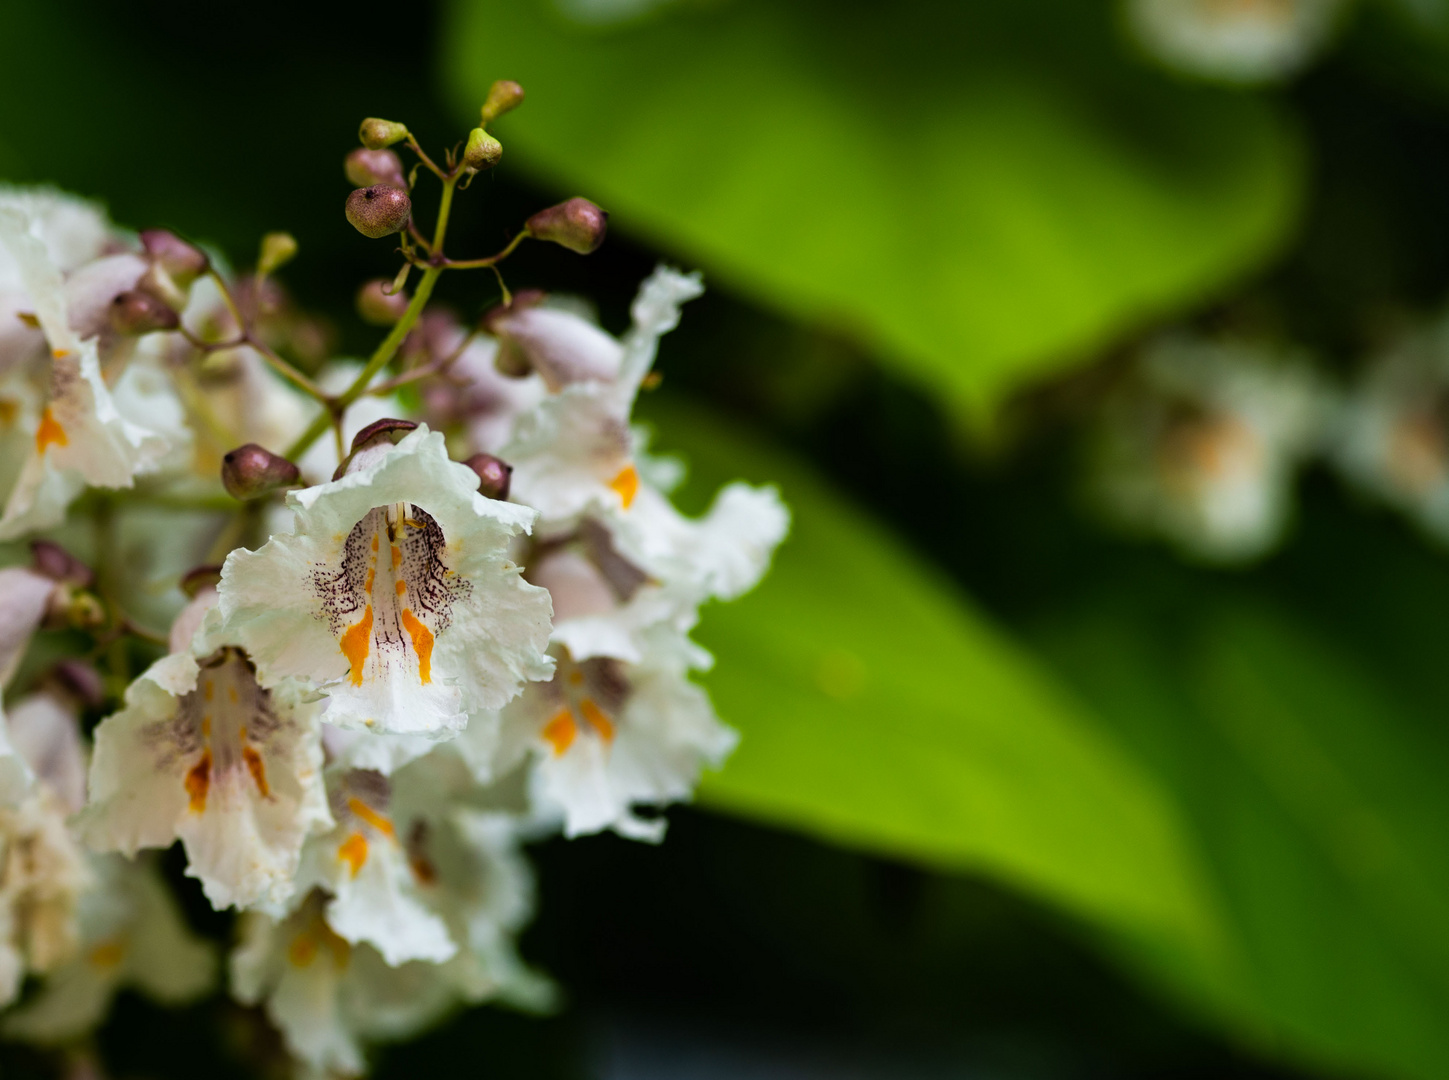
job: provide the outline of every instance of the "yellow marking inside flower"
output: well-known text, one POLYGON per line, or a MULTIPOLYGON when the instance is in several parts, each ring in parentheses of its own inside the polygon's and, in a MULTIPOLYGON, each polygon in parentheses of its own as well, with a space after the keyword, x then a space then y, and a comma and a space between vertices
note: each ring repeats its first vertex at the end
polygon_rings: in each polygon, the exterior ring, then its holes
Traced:
POLYGON ((379 549, 379 535, 374 531, 371 541, 371 550, 375 553, 377 553, 379 549))
POLYGON ((0 398, 0 424, 8 425, 14 422, 19 414, 20 408, 19 403, 12 399, 6 398, 0 398))
POLYGON ((316 938, 306 932, 296 936, 292 941, 288 949, 288 960, 294 967, 303 968, 309 966, 316 956, 318 951, 318 944, 316 938))
POLYGON ((607 485, 620 496, 624 510, 629 509, 637 494, 640 484, 640 478, 636 468, 632 464, 625 466, 607 485))
POLYGON ((421 854, 415 854, 408 859, 410 866, 419 883, 426 886, 430 886, 436 883, 438 876, 437 871, 431 861, 421 854))
POLYGON ((398 596, 401 596, 405 594, 407 590, 407 586, 405 580, 397 580, 395 584, 395 591, 398 596))
POLYGON ((391 559, 393 571, 396 571, 400 566, 402 559, 402 553, 400 547, 393 545, 391 547, 391 559))
POLYGON ((63 349, 54 349, 52 353, 54 359, 63 359, 70 355, 69 350, 63 349))
POLYGON ((563 707, 552 717, 542 730, 543 737, 552 745, 554 754, 560 756, 565 753, 576 737, 578 732, 577 725, 569 709, 563 707))
POLYGON ((249 744, 243 748, 243 758, 250 773, 260 793, 265 799, 270 793, 265 771, 265 765, 259 752, 249 744))
POLYGON ((579 709, 583 716, 598 732, 605 741, 612 741, 615 733, 614 725, 606 715, 592 699, 585 698, 580 702, 579 709))
POLYGON ((238 702, 239 699, 237 690, 235 686, 228 686, 228 695, 230 702, 234 704, 238 702))
POLYGON ((35 435, 35 440, 37 452, 43 454, 50 445, 68 446, 68 437, 63 427, 55 418, 50 407, 46 406, 43 411, 40 422, 35 435))
MULTIPOLYGON (((408 609, 403 609, 400 616, 404 627, 409 634, 418 657, 420 678, 423 685, 430 684, 430 661, 434 643, 434 634, 408 609)), ((403 582, 399 582, 399 593, 403 582)))
POLYGON ((209 679, 204 681, 203 690, 203 695, 205 700, 209 702, 214 698, 214 683, 209 679))
POLYGON ((192 813, 204 813, 210 782, 211 754, 208 750, 203 752, 199 761, 188 772, 184 780, 184 785, 189 797, 189 808, 192 813))
POLYGON ((569 672, 568 679, 569 683, 574 686, 581 686, 584 682, 584 673, 580 670, 576 668, 569 672))
POLYGON ((212 727, 212 720, 210 714, 204 714, 202 718, 201 730, 203 738, 209 739, 212 727))
POLYGON ((395 837, 395 830, 392 822, 386 817, 378 813, 364 802, 355 796, 348 799, 348 807, 350 812, 377 830, 390 838, 395 837))
POLYGON ((373 610, 371 605, 367 605, 362 619, 343 634, 340 643, 341 650, 350 663, 350 679, 353 685, 360 686, 363 681, 363 666, 369 653, 373 623, 373 610))
POLYGON ((124 958, 126 950, 124 942, 112 939, 100 943, 91 950, 87 956, 87 960, 93 967, 103 970, 109 970, 115 968, 124 958))
POLYGON ((354 832, 338 847, 338 858, 349 865, 351 877, 356 878, 368 857, 368 843, 365 837, 359 832, 354 832))
POLYGON ((375 566, 368 569, 365 585, 365 592, 370 596, 372 593, 375 580, 375 566))

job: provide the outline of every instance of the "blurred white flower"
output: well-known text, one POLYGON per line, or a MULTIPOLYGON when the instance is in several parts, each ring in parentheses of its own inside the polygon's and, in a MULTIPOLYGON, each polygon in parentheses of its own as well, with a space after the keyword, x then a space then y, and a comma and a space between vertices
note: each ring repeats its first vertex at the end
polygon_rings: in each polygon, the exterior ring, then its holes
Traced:
POLYGON ((1332 399, 1306 364, 1247 345, 1174 335, 1156 342, 1142 355, 1137 378, 1109 403, 1098 426, 1094 483, 1101 504, 1125 527, 1161 535, 1195 557, 1222 562, 1247 560, 1265 553, 1279 540, 1289 517, 1293 484, 1298 468, 1319 445, 1331 417, 1332 399))
POLYGON ((512 537, 529 529, 535 515, 525 507, 489 500, 477 493, 478 475, 448 458, 442 435, 419 428, 394 446, 364 452, 342 478, 288 495, 295 514, 295 533, 275 536, 257 552, 235 551, 227 558, 220 587, 221 610, 229 629, 255 663, 263 686, 289 676, 307 681, 329 694, 324 719, 339 726, 448 739, 464 726, 471 711, 499 707, 517 694, 526 680, 548 677, 551 665, 544 654, 550 615, 547 593, 525 582, 507 554, 512 537))
POLYGON ((1324 49, 1351 0, 1125 0, 1129 27, 1146 50, 1165 64, 1191 74, 1232 83, 1263 83, 1285 79, 1299 72, 1324 49))

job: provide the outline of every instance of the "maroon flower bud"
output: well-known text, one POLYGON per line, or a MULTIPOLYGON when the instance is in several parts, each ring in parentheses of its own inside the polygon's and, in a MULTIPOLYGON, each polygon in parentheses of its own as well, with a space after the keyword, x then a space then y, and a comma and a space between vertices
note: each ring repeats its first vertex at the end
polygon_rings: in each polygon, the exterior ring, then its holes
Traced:
POLYGON ((106 695, 103 678, 93 665, 79 659, 64 659, 55 664, 45 680, 55 685, 64 693, 76 699, 82 706, 94 709, 104 704, 106 695))
POLYGON ((185 573, 178 584, 187 597, 193 599, 205 588, 214 588, 220 583, 222 567, 217 565, 201 565, 185 573))
POLYGON ((348 154, 344 163, 347 180, 360 188, 381 184, 402 188, 407 188, 403 164, 395 152, 385 149, 372 150, 358 147, 348 154))
POLYGON ((606 233, 608 214, 590 201, 576 196, 565 202, 538 212, 527 221, 525 229, 533 238, 554 242, 581 254, 593 253, 602 243, 606 233))
POLYGON ((406 192, 400 188, 379 184, 355 190, 347 197, 345 209, 347 220, 360 232, 367 237, 376 239, 398 232, 406 226, 411 212, 411 202, 406 192))
POLYGON ((141 335, 155 331, 175 329, 179 324, 179 317, 171 307, 151 292, 138 288, 121 293, 112 300, 109 315, 110 326, 121 335, 141 335))
POLYGON ((55 581, 74 585, 84 588, 90 587, 94 582, 94 572, 85 564, 73 556, 58 544, 45 540, 33 540, 30 545, 32 556, 32 570, 55 581))
POLYGON ((481 110, 481 123, 485 127, 495 119, 519 106, 524 101, 524 91, 519 83, 509 80, 498 80, 493 83, 481 110))
POLYGON ((403 292, 388 292, 389 282, 384 279, 376 279, 363 285, 356 297, 356 308, 361 318, 369 324, 380 326, 392 326, 401 319, 409 304, 409 297, 403 292))
POLYGON ((470 132, 464 151, 464 162, 468 168, 479 171, 493 168, 501 159, 503 151, 501 143, 482 128, 475 128, 470 132))
POLYGON ((297 466, 285 458, 273 453, 254 443, 248 443, 224 455, 221 473, 222 482, 228 493, 239 500, 254 499, 282 487, 296 484, 301 476, 297 466))
POLYGON ((362 123, 359 130, 359 140, 367 149, 378 150, 383 149, 405 139, 409 133, 407 128, 404 124, 377 118, 367 118, 362 123))
POLYGON ((167 230, 155 229, 140 232, 140 240, 147 257, 162 269, 179 288, 184 289, 199 277, 208 272, 210 265, 209 257, 201 250, 167 230))
POLYGON ((366 426, 355 435, 351 447, 353 453, 384 440, 395 443, 399 437, 417 428, 417 423, 409 420, 393 418, 384 418, 366 426))
POLYGON ((470 457, 463 462, 479 476, 479 491, 489 498, 504 501, 508 498, 511 479, 512 467, 493 455, 481 452, 470 457))

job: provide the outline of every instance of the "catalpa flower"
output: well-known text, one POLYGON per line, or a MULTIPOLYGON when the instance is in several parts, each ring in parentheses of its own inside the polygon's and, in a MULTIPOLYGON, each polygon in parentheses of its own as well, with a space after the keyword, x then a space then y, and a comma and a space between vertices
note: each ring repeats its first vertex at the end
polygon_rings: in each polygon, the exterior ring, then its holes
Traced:
POLYGON ((135 474, 159 460, 168 448, 166 439, 127 420, 120 412, 102 375, 99 347, 96 337, 84 338, 73 328, 64 278, 59 267, 50 258, 35 217, 21 204, 0 201, 0 244, 10 253, 51 352, 42 402, 25 417, 32 445, 0 516, 0 539, 61 522, 69 502, 87 485, 114 488, 130 487, 135 474))
POLYGON ((1262 554, 1277 541, 1287 522, 1293 478, 1300 464, 1316 449, 1331 414, 1328 394, 1304 364, 1243 345, 1179 337, 1160 340, 1143 357, 1138 381, 1108 405, 1100 428, 1095 482, 1105 507, 1126 526, 1162 534, 1196 557, 1220 561, 1242 560, 1262 554))
POLYGON ((72 957, 46 975, 38 993, 4 1018, 0 1031, 8 1038, 47 1045, 66 1044, 92 1031, 104 1018, 117 991, 133 987, 163 1006, 181 1006, 207 993, 215 981, 216 957, 212 947, 192 933, 153 863, 107 856, 92 858, 88 864, 93 883, 81 896, 78 904, 79 946, 72 957))
POLYGON ((527 508, 483 498, 474 471, 449 459, 442 435, 420 427, 396 444, 361 446, 341 478, 287 495, 295 516, 295 532, 276 536, 255 553, 239 550, 227 558, 220 587, 221 609, 227 625, 255 663, 264 686, 292 676, 327 692, 325 721, 347 727, 448 739, 466 724, 470 712, 500 707, 516 694, 525 680, 547 677, 551 665, 545 654, 550 612, 547 592, 528 584, 507 555, 511 539, 530 528, 535 514, 527 508))
POLYGON ((133 855, 139 848, 168 846, 179 836, 187 850, 189 875, 199 879, 209 900, 218 908, 280 902, 290 895, 306 835, 331 824, 321 777, 322 754, 316 704, 305 702, 295 684, 261 686, 246 652, 218 632, 214 589, 203 589, 173 627, 173 653, 152 666, 127 689, 125 707, 99 724, 90 776, 90 803, 78 827, 92 849, 133 855))
POLYGON ((577 313, 532 306, 496 317, 491 323, 505 350, 511 350, 540 375, 553 393, 516 420, 512 439, 498 454, 513 467, 512 496, 538 510, 546 527, 567 526, 585 514, 630 509, 643 482, 636 457, 639 445, 629 423, 635 397, 655 358, 659 338, 678 324, 680 306, 704 291, 698 275, 685 275, 661 266, 642 286, 632 308, 634 324, 622 341, 615 341, 577 313))

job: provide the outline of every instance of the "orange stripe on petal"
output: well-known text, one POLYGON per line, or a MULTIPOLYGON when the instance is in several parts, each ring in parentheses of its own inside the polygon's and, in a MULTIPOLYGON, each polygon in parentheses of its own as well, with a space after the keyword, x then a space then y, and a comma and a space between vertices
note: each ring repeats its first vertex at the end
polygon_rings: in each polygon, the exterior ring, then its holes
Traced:
POLYGON ((359 873, 368 858, 368 843, 365 837, 360 833, 351 833, 338 849, 338 858, 348 864, 351 876, 355 878, 359 873))
POLYGON ((265 765, 259 752, 251 746, 245 746, 243 750, 243 757, 249 771, 262 797, 269 797, 270 793, 265 771, 265 765))
POLYGON ((543 728, 542 735, 552 746, 555 755, 560 756, 565 753, 577 735, 578 729, 572 714, 566 707, 558 711, 543 728))
POLYGON ((620 496, 624 510, 629 509, 637 494, 640 484, 640 478, 636 468, 632 464, 625 466, 607 485, 620 496))
POLYGON ((50 407, 46 406, 43 410, 39 426, 36 431, 35 440, 37 452, 43 454, 50 445, 68 446, 68 437, 63 427, 55 418, 50 407))
POLYGON ((189 809, 196 813, 204 813, 210 781, 211 755, 209 751, 204 751, 199 761, 187 773, 184 780, 184 785, 189 797, 189 809))
POLYGON ((584 717, 598 732, 601 737, 607 741, 611 741, 616 733, 614 725, 603 711, 590 699, 585 699, 580 702, 580 710, 584 717))
POLYGON ((354 686, 360 686, 363 681, 363 666, 369 653, 373 621, 373 610, 371 605, 367 605, 362 619, 343 634, 340 643, 341 650, 351 665, 350 680, 354 686))
POLYGON ((430 670, 430 659, 434 644, 434 635, 408 608, 401 611, 401 620, 412 641, 419 660, 419 668, 421 683, 426 686, 431 681, 430 670))
POLYGON ((378 831, 391 838, 395 836, 395 830, 391 821, 386 817, 378 813, 361 800, 355 797, 350 797, 348 803, 348 808, 353 815, 364 821, 378 831))

